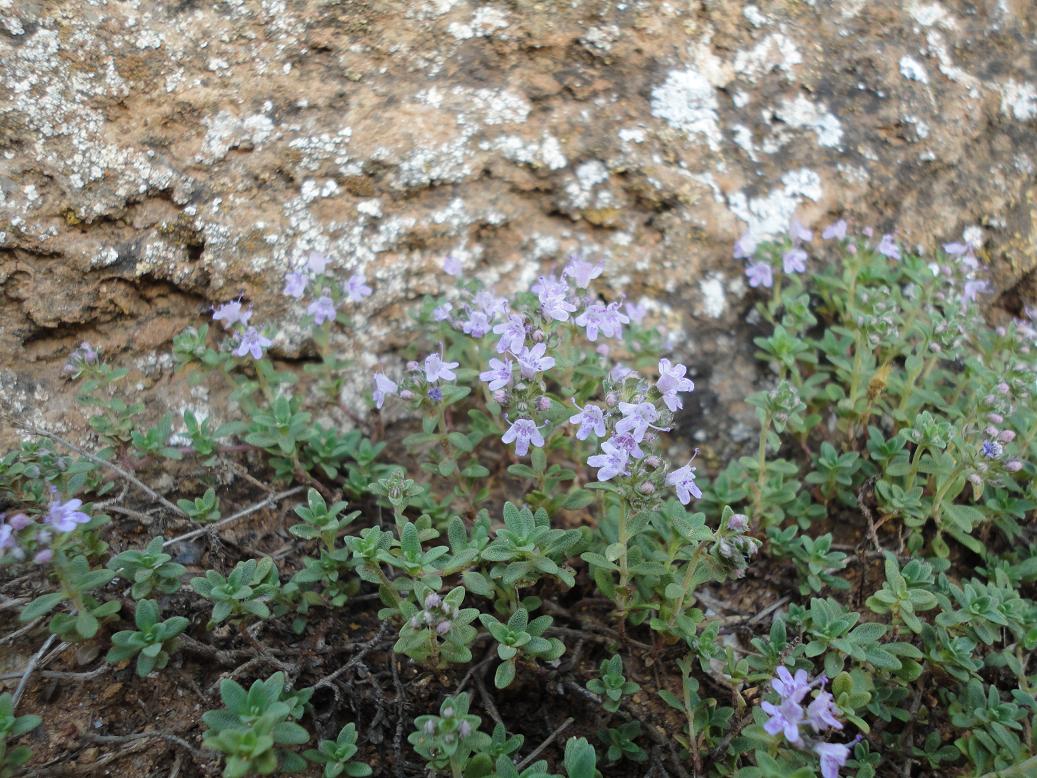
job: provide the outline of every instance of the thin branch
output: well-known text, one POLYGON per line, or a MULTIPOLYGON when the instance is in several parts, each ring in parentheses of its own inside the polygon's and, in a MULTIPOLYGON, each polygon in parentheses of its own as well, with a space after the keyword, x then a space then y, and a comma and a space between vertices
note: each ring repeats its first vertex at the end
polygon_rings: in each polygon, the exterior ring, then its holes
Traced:
POLYGON ((297 486, 291 489, 272 495, 257 503, 217 522, 180 535, 163 543, 163 549, 175 543, 192 539, 216 530, 258 511, 266 507, 272 507, 281 500, 304 491, 307 487, 297 486))
MULTIPOLYGON (((37 671, 36 674, 40 677, 48 679, 75 681, 84 681, 99 677, 112 669, 110 665, 104 664, 93 670, 84 672, 48 671, 37 671)), ((0 681, 7 680, 11 680, 22 676, 24 672, 12 672, 0 674, 0 681)))
POLYGON ((21 679, 12 698, 12 707, 16 707, 22 696, 27 686, 29 680, 41 659, 56 639, 57 635, 51 634, 37 652, 33 655, 21 676, 21 679))
POLYGON ((569 717, 557 728, 535 749, 520 762, 516 766, 517 770, 521 771, 537 757, 541 753, 563 732, 574 722, 573 718, 569 717))
POLYGON ((33 427, 33 426, 12 421, 15 427, 36 436, 44 437, 54 441, 74 452, 103 467, 108 468, 158 502, 175 514, 184 518, 188 518, 187 514, 177 506, 155 491, 127 470, 112 462, 103 459, 51 432, 33 427))
POLYGON ((143 732, 118 736, 88 733, 83 736, 86 741, 101 744, 121 744, 146 739, 161 739, 176 745, 184 749, 196 760, 205 761, 205 754, 180 737, 165 732, 143 732))

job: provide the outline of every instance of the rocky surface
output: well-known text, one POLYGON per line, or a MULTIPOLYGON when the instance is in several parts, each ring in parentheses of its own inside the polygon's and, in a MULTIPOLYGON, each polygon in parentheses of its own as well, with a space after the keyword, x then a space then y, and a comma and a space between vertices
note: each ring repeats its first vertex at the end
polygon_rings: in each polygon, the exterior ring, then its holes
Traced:
POLYGON ((292 315, 279 295, 283 276, 312 248, 329 253, 343 274, 362 267, 377 290, 356 319, 361 342, 342 343, 370 365, 403 341, 401 307, 443 282, 436 269, 448 252, 488 280, 520 284, 576 248, 607 257, 611 273, 656 300, 687 329, 687 345, 720 403, 742 397, 751 372, 733 331, 745 313, 744 286, 729 246, 747 228, 760 237, 782 231, 793 212, 810 225, 837 218, 892 231, 925 249, 969 232, 982 238, 997 287, 1010 307, 1031 293, 1037 256, 1037 18, 1031 0, 968 3, 867 0, 736 2, 386 0, 0 0, 0 404, 22 415, 61 423, 69 395, 59 368, 76 341, 89 338, 115 358, 136 360, 142 389, 161 382, 169 371, 168 338, 212 304, 242 293, 290 332, 292 315))

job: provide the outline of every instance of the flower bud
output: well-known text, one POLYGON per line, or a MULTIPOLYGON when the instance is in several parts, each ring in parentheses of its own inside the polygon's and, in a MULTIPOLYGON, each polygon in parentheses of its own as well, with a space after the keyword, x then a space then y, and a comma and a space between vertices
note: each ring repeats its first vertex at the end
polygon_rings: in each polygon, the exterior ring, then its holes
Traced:
POLYGON ((429 593, 424 600, 424 606, 426 609, 430 609, 438 607, 442 601, 440 596, 436 593, 429 593))
POLYGON ((459 732, 462 737, 468 737, 471 733, 471 728, 470 724, 466 721, 462 720, 459 726, 459 732))
POLYGON ((533 331, 531 335, 531 339, 536 343, 543 342, 546 338, 546 333, 542 329, 538 329, 533 331))
POLYGON ((1001 382, 995 386, 996 389, 999 393, 1004 395, 1009 393, 1010 389, 1009 385, 1005 382, 1001 382))
POLYGON ((614 407, 618 404, 619 400, 618 394, 615 392, 609 392, 605 398, 605 402, 608 407, 614 407))
POLYGON ((442 718, 452 718, 454 715, 454 708, 447 706, 442 712, 442 718))
POLYGON ((734 514, 729 518, 728 525, 729 529, 735 532, 744 532, 748 527, 748 518, 746 515, 738 513, 739 514, 734 514))
POLYGON ((638 485, 637 490, 640 494, 645 495, 650 495, 655 493, 656 489, 655 485, 650 481, 644 481, 638 485))
POLYGON ((430 719, 424 724, 424 730, 427 734, 431 735, 435 733, 436 728, 434 720, 430 719))
POLYGON ((40 551, 34 556, 33 561, 36 564, 42 565, 47 564, 53 559, 53 551, 48 548, 40 551))
POLYGON ((406 370, 411 372, 415 372, 421 370, 420 366, 418 362, 413 360, 406 363, 406 370))
POLYGON ((1016 437, 1016 433, 1012 430, 1003 430, 997 437, 1000 442, 1005 443, 1009 443, 1013 441, 1016 437))
POLYGON ((19 513, 10 517, 7 521, 14 531, 18 531, 28 526, 33 520, 24 513, 19 513))
POLYGON ((494 401, 501 405, 503 405, 507 402, 508 398, 508 393, 502 389, 498 389, 493 392, 493 397, 494 401))
POLYGON ((661 458, 655 455, 651 455, 646 457, 644 461, 646 465, 654 469, 659 468, 662 464, 661 458))
POLYGON ((410 400, 414 399, 415 395, 412 391, 407 389, 404 389, 399 392, 399 396, 404 400, 410 400))
POLYGON ((994 424, 1000 424, 1005 420, 1001 414, 994 412, 992 412, 987 415, 987 420, 994 424))
POLYGON ((992 425, 990 425, 984 429, 987 436, 992 438, 999 436, 1000 430, 992 425))
POLYGON ((968 476, 968 481, 977 487, 982 486, 983 482, 982 477, 977 473, 973 473, 968 476))
POLYGON ((549 410, 551 406, 551 402, 549 398, 545 396, 541 396, 537 398, 537 407, 539 411, 545 412, 549 410))
POLYGON ((448 633, 452 627, 452 623, 448 620, 445 620, 438 623, 436 627, 436 633, 439 635, 444 635, 448 633))
POLYGON ((1005 464, 1005 469, 1009 472, 1017 472, 1022 469, 1023 463, 1019 460, 1014 459, 1009 461, 1005 464))

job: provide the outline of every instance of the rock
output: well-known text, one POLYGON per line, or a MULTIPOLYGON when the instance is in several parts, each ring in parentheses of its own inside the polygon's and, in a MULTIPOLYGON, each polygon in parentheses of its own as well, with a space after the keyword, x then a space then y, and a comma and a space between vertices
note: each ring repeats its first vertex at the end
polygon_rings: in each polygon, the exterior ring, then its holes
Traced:
POLYGON ((749 362, 709 359, 745 311, 739 265, 730 259, 730 245, 746 229, 761 237, 782 231, 793 214, 813 226, 844 216, 857 226, 874 225, 926 250, 977 229, 998 288, 1015 301, 1032 294, 1037 256, 1034 171, 1037 164, 1037 22, 1026 0, 987 4, 891 0, 753 4, 744 2, 504 3, 440 0, 372 4, 343 0, 229 0, 221 3, 96 0, 0 0, 0 405, 35 421, 61 422, 71 410, 58 375, 66 354, 82 338, 98 343, 113 359, 136 360, 144 390, 169 373, 168 338, 215 303, 245 293, 263 319, 295 320, 280 294, 283 275, 311 249, 327 251, 342 274, 362 267, 377 290, 356 319, 361 343, 342 343, 369 366, 408 337, 398 329, 401 307, 443 282, 435 271, 448 251, 488 281, 527 282, 531 260, 550 266, 577 249, 600 255, 641 294, 665 301, 669 317, 686 328, 699 360, 737 400, 745 382, 732 373, 749 362))

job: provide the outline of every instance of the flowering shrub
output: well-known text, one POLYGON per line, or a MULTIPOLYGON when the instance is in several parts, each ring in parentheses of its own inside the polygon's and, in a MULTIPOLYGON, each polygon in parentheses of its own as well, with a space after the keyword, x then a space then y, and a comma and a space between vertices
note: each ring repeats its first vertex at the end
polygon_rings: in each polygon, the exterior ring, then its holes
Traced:
POLYGON ((346 312, 377 292, 359 272, 340 282, 328 257, 314 253, 284 277, 284 295, 303 322, 313 354, 299 373, 276 361, 280 335, 241 298, 216 307, 211 324, 189 328, 173 340, 177 369, 231 398, 222 424, 188 410, 143 427, 144 408, 121 385, 128 374, 85 343, 68 360, 99 445, 90 453, 47 433, 0 459, 1 561, 24 575, 23 634, 46 632, 84 651, 101 646, 118 674, 184 673, 190 656, 204 656, 224 707, 205 713, 203 746, 229 776, 304 769, 308 760, 330 775, 392 774, 419 758, 432 774, 467 776, 643 775, 646 770, 736 776, 874 775, 893 769, 990 771, 1033 768, 1034 672, 1028 658, 1037 644, 1033 546, 1036 331, 1026 318, 986 322, 979 304, 986 289, 974 245, 950 244, 930 259, 907 252, 891 237, 853 236, 842 221, 815 235, 796 221, 779 241, 738 240, 734 252, 759 300, 750 315, 764 377, 749 401, 760 423, 753 451, 709 471, 682 440, 694 370, 680 361, 642 306, 602 287, 604 265, 577 257, 508 297, 466 276, 456 259, 444 263, 452 288, 415 308, 412 341, 369 373, 371 422, 341 400, 353 370, 334 345, 351 326, 346 312), (265 532, 277 546, 223 535, 291 500, 265 532), (174 503, 141 480, 161 467, 183 475, 174 503), (521 709, 573 710, 545 730, 521 709), (534 731, 543 742, 524 757, 518 753, 534 731), (419 714, 403 748, 406 709, 419 714))

